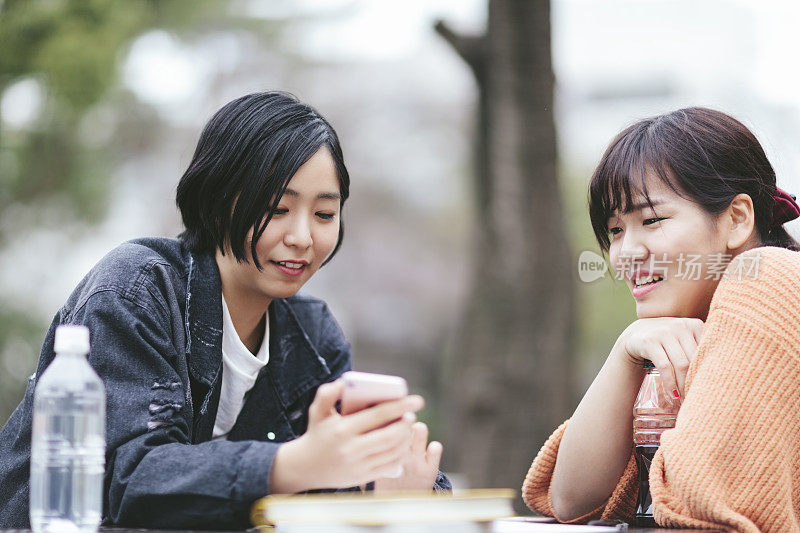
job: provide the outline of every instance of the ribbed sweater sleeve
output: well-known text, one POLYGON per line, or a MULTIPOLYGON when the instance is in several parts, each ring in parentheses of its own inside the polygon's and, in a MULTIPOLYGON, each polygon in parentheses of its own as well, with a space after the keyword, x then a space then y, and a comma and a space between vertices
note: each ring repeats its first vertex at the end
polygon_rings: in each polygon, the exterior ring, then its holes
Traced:
POLYGON ((800 532, 800 526, 800 322, 800 253, 774 248, 759 248, 740 255, 730 264, 714 296, 702 339, 688 373, 685 397, 674 429, 664 433, 651 467, 650 482, 657 523, 668 526, 707 528, 722 527, 741 532, 800 532), (742 276, 747 261, 758 263, 757 275, 742 276))
MULTIPOLYGON (((542 514, 558 518, 552 506, 550 490, 553 472, 560 443, 569 421, 566 421, 558 427, 541 448, 534 460, 525 478, 522 489, 523 500, 530 509, 542 514)), ((564 523, 584 523, 590 520, 599 519, 629 519, 634 513, 638 489, 638 475, 633 453, 620 480, 608 501, 593 511, 564 523)))

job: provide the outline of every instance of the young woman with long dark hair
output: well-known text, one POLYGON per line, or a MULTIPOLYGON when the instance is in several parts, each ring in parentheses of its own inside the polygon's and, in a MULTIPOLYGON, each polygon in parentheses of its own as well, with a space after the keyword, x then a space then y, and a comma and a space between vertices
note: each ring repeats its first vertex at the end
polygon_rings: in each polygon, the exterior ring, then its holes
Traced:
POLYGON ((529 507, 564 521, 580 522, 599 517, 629 519, 633 514, 639 482, 633 456, 632 407, 644 375, 643 362, 647 358, 659 369, 666 392, 683 401, 675 428, 665 432, 648 475, 657 524, 687 527, 726 527, 738 531, 800 531, 800 388, 795 385, 800 366, 800 251, 782 224, 800 216, 795 197, 776 187, 776 175, 757 139, 742 123, 723 113, 705 108, 686 108, 638 122, 621 132, 607 149, 591 179, 589 191, 590 218, 598 242, 633 294, 638 319, 624 329, 572 417, 550 437, 532 464, 522 490, 529 507), (685 268, 693 257, 697 268, 685 268))

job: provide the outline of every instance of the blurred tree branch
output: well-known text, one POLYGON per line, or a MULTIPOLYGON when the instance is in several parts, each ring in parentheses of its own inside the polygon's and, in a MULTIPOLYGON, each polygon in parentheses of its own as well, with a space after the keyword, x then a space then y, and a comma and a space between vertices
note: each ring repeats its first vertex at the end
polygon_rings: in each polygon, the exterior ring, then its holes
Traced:
POLYGON ((485 77, 485 68, 487 52, 485 36, 470 36, 457 34, 449 27, 445 21, 440 20, 435 23, 434 28, 437 33, 448 42, 467 64, 469 65, 479 84, 483 84, 485 77))

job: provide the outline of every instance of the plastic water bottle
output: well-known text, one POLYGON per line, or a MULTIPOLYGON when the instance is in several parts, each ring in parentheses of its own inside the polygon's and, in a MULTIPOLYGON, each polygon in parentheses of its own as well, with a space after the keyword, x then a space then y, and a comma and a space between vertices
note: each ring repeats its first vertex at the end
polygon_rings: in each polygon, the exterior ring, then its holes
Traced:
POLYGON ((646 372, 633 408, 634 421, 633 426, 634 453, 637 464, 640 484, 635 515, 635 526, 655 526, 652 499, 649 488, 649 471, 652 460, 660 444, 661 435, 665 430, 675 427, 676 419, 680 406, 680 400, 673 397, 665 391, 659 372, 650 360, 645 360, 644 365, 646 372))
POLYGON ((86 357, 89 351, 89 330, 82 326, 58 326, 55 336, 55 358, 38 380, 34 395, 34 408, 32 432, 30 486, 30 516, 32 530, 36 533, 95 533, 101 520, 105 457, 105 390, 101 380, 89 364, 86 357))

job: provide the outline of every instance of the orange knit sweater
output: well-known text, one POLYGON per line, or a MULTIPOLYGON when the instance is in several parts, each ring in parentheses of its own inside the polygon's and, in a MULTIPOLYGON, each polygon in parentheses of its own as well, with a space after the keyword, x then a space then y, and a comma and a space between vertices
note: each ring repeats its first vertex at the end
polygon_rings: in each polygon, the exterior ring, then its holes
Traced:
MULTIPOLYGON (((656 522, 665 526, 700 528, 722 528, 742 532, 800 532, 800 253, 778 248, 763 247, 748 251, 733 260, 716 290, 698 351, 688 371, 685 395, 675 428, 664 433, 649 475, 656 522)), ((534 460, 523 484, 523 498, 531 509, 554 517, 549 491, 552 473, 565 423, 552 434, 534 460)), ((632 456, 611 498, 601 507, 572 522, 581 522, 595 518, 629 518, 633 515, 638 487, 637 470, 632 456)))

